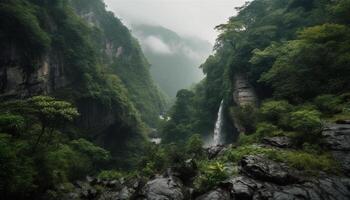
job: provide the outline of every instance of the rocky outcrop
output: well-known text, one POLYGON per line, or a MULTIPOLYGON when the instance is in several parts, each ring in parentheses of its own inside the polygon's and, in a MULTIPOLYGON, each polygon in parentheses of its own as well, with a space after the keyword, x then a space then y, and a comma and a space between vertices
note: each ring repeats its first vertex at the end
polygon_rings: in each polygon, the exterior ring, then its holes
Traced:
POLYGON ((235 103, 239 106, 244 106, 249 104, 251 105, 255 105, 257 102, 257 100, 255 92, 253 88, 243 74, 238 74, 234 76, 233 91, 233 99, 235 103))
POLYGON ((323 145, 330 150, 334 158, 339 162, 341 166, 343 171, 348 175, 350 175, 350 124, 346 123, 347 120, 338 123, 340 124, 330 124, 326 125, 324 131, 322 132, 323 140, 323 145))
POLYGON ((248 156, 242 159, 240 175, 229 179, 220 185, 221 188, 228 188, 233 199, 275 200, 278 199, 282 200, 307 199, 332 200, 330 199, 344 200, 350 198, 350 179, 343 177, 323 176, 325 177, 311 178, 302 180, 299 176, 295 176, 295 172, 287 167, 259 156, 248 156))
POLYGON ((139 197, 139 199, 156 200, 182 200, 186 197, 183 184, 182 183, 179 179, 173 176, 168 176, 170 177, 158 177, 148 182, 147 183, 142 190, 143 198, 139 197))
POLYGON ((300 182, 300 179, 297 174, 296 171, 291 170, 287 167, 280 163, 275 162, 260 156, 246 156, 240 161, 241 171, 242 172, 247 175, 256 179, 267 182, 270 182, 281 185, 286 185, 295 183, 300 182))
POLYGON ((292 140, 288 137, 283 136, 281 137, 266 137, 262 139, 262 143, 269 146, 281 148, 289 148, 293 147, 293 145, 292 140))

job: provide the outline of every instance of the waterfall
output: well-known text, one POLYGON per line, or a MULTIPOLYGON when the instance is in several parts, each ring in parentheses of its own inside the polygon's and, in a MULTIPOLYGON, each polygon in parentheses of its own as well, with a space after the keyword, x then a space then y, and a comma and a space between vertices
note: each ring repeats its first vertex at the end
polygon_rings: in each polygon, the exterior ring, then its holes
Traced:
POLYGON ((220 144, 222 139, 222 134, 223 118, 223 108, 224 104, 222 99, 218 113, 217 119, 215 125, 214 133, 213 137, 213 141, 212 146, 216 146, 220 144))

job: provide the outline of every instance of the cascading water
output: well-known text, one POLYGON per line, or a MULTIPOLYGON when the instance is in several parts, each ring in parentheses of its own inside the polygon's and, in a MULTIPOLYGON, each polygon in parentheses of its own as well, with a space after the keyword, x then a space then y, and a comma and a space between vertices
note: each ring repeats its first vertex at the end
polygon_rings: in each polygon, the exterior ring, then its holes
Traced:
POLYGON ((214 132, 212 146, 216 146, 220 144, 221 144, 222 136, 223 119, 223 109, 224 103, 222 99, 218 113, 217 120, 216 120, 214 132))

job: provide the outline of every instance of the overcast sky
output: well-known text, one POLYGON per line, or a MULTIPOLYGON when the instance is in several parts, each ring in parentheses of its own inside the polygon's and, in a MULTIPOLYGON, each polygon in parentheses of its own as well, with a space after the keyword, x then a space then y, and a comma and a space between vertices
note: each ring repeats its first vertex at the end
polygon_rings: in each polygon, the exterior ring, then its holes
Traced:
POLYGON ((243 5, 246 0, 105 0, 109 10, 113 11, 116 15, 122 19, 124 23, 128 24, 137 23, 146 23, 156 25, 161 25, 177 32, 183 35, 187 35, 196 36, 214 43, 217 34, 214 28, 217 25, 226 22, 230 16, 236 14, 234 7, 243 5))

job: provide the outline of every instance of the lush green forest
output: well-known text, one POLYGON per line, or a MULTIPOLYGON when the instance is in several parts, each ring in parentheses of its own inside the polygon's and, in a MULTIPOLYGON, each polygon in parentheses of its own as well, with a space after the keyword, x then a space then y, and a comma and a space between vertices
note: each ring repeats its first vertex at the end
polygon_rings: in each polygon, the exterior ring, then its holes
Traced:
POLYGON ((350 11, 350 0, 254 0, 236 9, 239 13, 215 28, 220 32, 212 54, 200 67, 205 75, 204 79, 189 89, 182 89, 177 92, 175 103, 161 120, 158 115, 165 111, 166 100, 150 76, 150 66, 137 41, 119 19, 107 11, 102 0, 1 0, 0 5, 0 87, 0 199, 49 199, 166 199, 171 200, 194 199, 204 200, 215 199, 350 199, 350 152, 350 11), (204 138, 211 138, 214 130, 220 104, 222 100, 226 139, 223 143, 216 146, 205 146, 204 138), (246 98, 247 92, 240 93, 238 89, 249 90, 257 101, 241 102, 246 98), (161 144, 156 144, 149 142, 149 137, 161 137, 161 144), (242 80, 247 82, 242 86, 238 84, 242 80))

